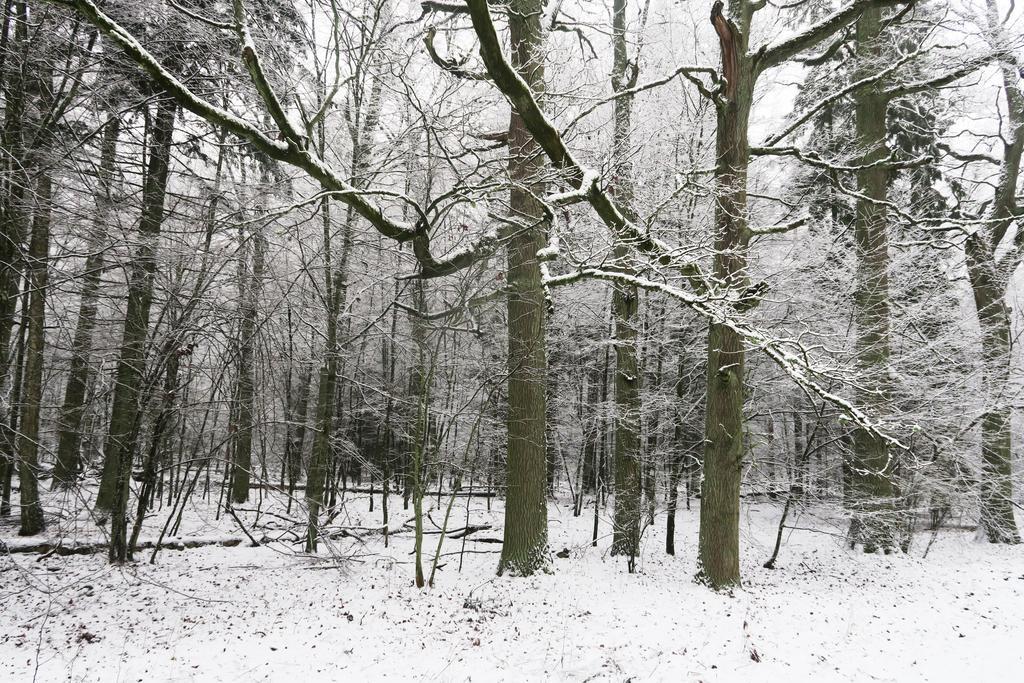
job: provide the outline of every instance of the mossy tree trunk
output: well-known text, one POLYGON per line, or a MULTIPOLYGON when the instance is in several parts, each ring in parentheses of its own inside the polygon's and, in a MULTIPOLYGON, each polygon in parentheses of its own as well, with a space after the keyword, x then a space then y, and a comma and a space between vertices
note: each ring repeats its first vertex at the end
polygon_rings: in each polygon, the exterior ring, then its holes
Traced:
MULTIPOLYGON (((699 579, 718 589, 739 585, 739 510, 743 452, 744 343, 739 334, 725 325, 713 322, 709 328, 705 432, 698 549, 699 579)), ((749 159, 748 127, 754 81, 754 66, 747 52, 747 34, 752 10, 747 2, 735 2, 739 26, 724 16, 719 2, 711 19, 719 38, 722 57, 722 75, 727 82, 717 108, 716 150, 715 245, 713 275, 722 288, 742 292, 747 286, 747 252, 749 237, 747 222, 747 171, 749 159)))
MULTIPOLYGON (((542 221, 543 211, 526 187, 540 191, 539 178, 544 169, 543 154, 519 115, 513 108, 509 126, 509 174, 516 187, 511 190, 510 203, 514 220, 529 227, 518 231, 507 244, 508 288, 508 331, 509 341, 507 491, 503 547, 498 568, 498 574, 530 575, 549 566, 546 499, 546 436, 545 429, 546 395, 545 300, 538 251, 545 246, 545 230, 542 221)), ((536 94, 544 91, 544 40, 542 0, 511 0, 508 16, 511 39, 511 64, 536 94)))
MULTIPOLYGON (((618 283, 614 286, 612 304, 614 323, 614 345, 616 354, 614 456, 615 467, 613 540, 611 554, 626 556, 629 572, 635 570, 635 559, 639 550, 641 502, 641 382, 639 356, 638 319, 639 299, 636 286, 618 283)), ((636 219, 631 210, 634 192, 633 165, 630 158, 631 148, 632 96, 620 96, 614 102, 613 145, 614 172, 612 187, 620 205, 625 208, 631 221, 636 219)), ((613 65, 611 77, 613 92, 620 93, 634 86, 639 69, 629 61, 626 22, 627 0, 614 0, 612 23, 613 65)), ((629 269, 630 246, 621 242, 615 246, 615 257, 619 267, 629 269)))
MULTIPOLYGON (((878 417, 887 409, 890 350, 890 313, 886 200, 889 170, 882 162, 888 157, 886 115, 888 100, 881 83, 877 82, 854 92, 856 139, 861 165, 876 164, 857 173, 859 196, 856 203, 855 234, 857 262, 856 287, 854 300, 855 352, 859 376, 855 398, 856 404, 878 417)), ((895 514, 895 461, 886 441, 865 429, 856 429, 853 434, 852 463, 847 467, 853 516, 850 531, 850 543, 862 543, 866 553, 881 549, 887 552, 899 547, 895 514)), ((869 6, 859 17, 856 25, 859 65, 857 78, 868 78, 878 67, 880 53, 881 9, 869 6)))
POLYGON ((997 288, 987 287, 977 265, 971 279, 982 332, 983 381, 987 404, 981 423, 982 467, 980 479, 980 496, 981 526, 988 540, 994 543, 1017 544, 1021 540, 1014 514, 1012 473, 1012 452, 1011 407, 1005 403, 1008 388, 1011 351, 1011 327, 1009 310, 1004 301, 1003 293, 997 288))
MULTIPOLYGON (((1021 541, 1014 514, 1012 471, 1013 446, 1010 420, 1012 409, 1007 397, 1011 349, 1010 311, 1005 301, 1007 287, 1022 258, 1021 249, 1010 247, 997 259, 997 253, 1004 239, 1009 239, 1009 229, 1020 210, 1016 203, 1021 159, 1024 152, 1024 93, 1019 86, 1016 64, 1003 58, 999 64, 1007 110, 1007 136, 1003 137, 1003 166, 988 215, 988 229, 980 229, 971 234, 965 246, 968 273, 982 335, 983 390, 986 403, 982 420, 982 470, 980 480, 981 524, 989 542, 1015 544, 1021 541)), ((992 34, 993 48, 1006 48, 1001 43, 1004 32, 995 0, 987 0, 986 15, 992 34)))

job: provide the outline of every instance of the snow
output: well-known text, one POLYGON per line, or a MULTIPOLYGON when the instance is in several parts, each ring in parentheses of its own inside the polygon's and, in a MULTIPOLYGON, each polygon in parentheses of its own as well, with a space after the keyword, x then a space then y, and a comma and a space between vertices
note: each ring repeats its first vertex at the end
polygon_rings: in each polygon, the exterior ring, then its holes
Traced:
POLYGON ((591 191, 601 178, 600 174, 595 170, 583 167, 581 167, 582 178, 578 188, 564 192, 547 195, 543 200, 547 204, 557 207, 564 206, 585 200, 591 191))
MULTIPOLYGON (((953 529, 941 532, 925 560, 921 558, 929 536, 920 534, 909 556, 866 555, 846 549, 841 538, 842 514, 827 508, 802 509, 785 536, 775 571, 760 567, 770 554, 781 506, 771 503, 745 504, 741 515, 743 589, 720 595, 694 583, 698 504, 679 512, 675 558, 663 554, 664 514, 645 532, 637 574, 627 574, 624 560, 608 556, 609 509, 601 512, 599 547, 590 547, 593 509, 574 519, 567 500, 549 508, 551 549, 569 556, 553 558, 554 573, 525 578, 495 577, 499 545, 468 541, 462 572, 458 571, 460 539, 447 539, 435 588, 420 591, 412 585, 411 532, 393 535, 388 549, 378 534, 333 541, 338 557, 303 558, 292 545, 212 547, 162 552, 153 566, 145 561, 122 568, 108 566, 101 555, 56 557, 15 554, 0 559, 0 679, 7 681, 373 680, 508 681, 562 680, 741 681, 902 681, 1020 680, 1024 673, 1024 651, 1019 646, 1024 587, 1024 548, 976 543, 969 532, 953 529)), ((451 518, 462 526, 468 502, 471 524, 492 524, 468 538, 501 538, 501 502, 459 498, 451 518)), ((183 535, 237 535, 234 522, 199 506, 187 512, 183 535)), ((351 527, 380 525, 380 512, 368 513, 366 495, 347 498, 343 522, 351 527)), ((392 496, 393 527, 411 517, 392 496)), ((167 511, 156 515, 144 536, 162 523, 167 511)), ((3 538, 11 541, 16 527, 4 523, 3 538)), ((427 536, 425 546, 432 552, 438 536, 427 536)), ((252 512, 239 513, 251 525, 252 512)))
POLYGON ((537 251, 536 256, 539 261, 548 261, 558 258, 560 251, 560 242, 558 236, 553 234, 549 240, 546 246, 537 251))

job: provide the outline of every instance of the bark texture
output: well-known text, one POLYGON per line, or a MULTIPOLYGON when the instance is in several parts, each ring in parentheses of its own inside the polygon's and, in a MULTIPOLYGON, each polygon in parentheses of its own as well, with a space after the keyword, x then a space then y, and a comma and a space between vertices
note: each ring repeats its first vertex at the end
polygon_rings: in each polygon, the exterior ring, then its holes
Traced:
MULTIPOLYGON (((856 144, 861 153, 859 165, 877 164, 857 173, 859 197, 856 204, 855 233, 857 268, 854 304, 855 352, 859 378, 855 398, 857 405, 879 417, 887 408, 890 349, 890 312, 886 199, 890 172, 882 162, 888 157, 886 115, 888 100, 880 82, 857 90, 855 97, 856 144)), ((852 511, 850 542, 862 544, 866 553, 881 549, 888 553, 899 547, 895 514, 895 461, 886 441, 864 429, 856 429, 853 435, 852 463, 848 466, 852 511)), ((869 6, 855 24, 860 64, 856 78, 868 78, 877 68, 880 54, 881 9, 869 6)))
MULTIPOLYGON (((699 578, 717 590, 739 584, 739 511, 743 453, 744 342, 738 333, 724 325, 712 323, 709 330, 705 431, 698 550, 699 578)), ((747 287, 747 250, 749 239, 747 223, 747 171, 749 156, 748 127, 754 80, 754 65, 746 53, 747 33, 724 15, 720 1, 712 10, 712 23, 719 38, 722 62, 722 74, 727 82, 717 111, 716 152, 715 250, 713 275, 723 288, 742 291, 747 287)), ((749 28, 750 10, 746 3, 739 3, 741 26, 749 28)))
MULTIPOLYGON (((616 284, 613 291, 614 341, 616 355, 615 394, 615 500, 612 555, 625 555, 628 559, 628 567, 632 572, 639 547, 641 495, 641 385, 637 326, 639 299, 636 286, 616 284)), ((632 96, 620 96, 614 102, 613 153, 615 167, 612 189, 630 221, 635 219, 630 210, 633 202, 633 167, 629 156, 631 151, 632 96)), ((638 70, 634 65, 631 74, 628 53, 626 21, 627 0, 613 0, 613 65, 611 77, 613 91, 619 94, 635 85, 638 70)), ((621 238, 615 248, 615 256, 620 268, 629 269, 630 245, 621 238)))
MULTIPOLYGON (((989 542, 1015 544, 1021 541, 1014 514, 1012 471, 1013 446, 1010 419, 1012 410, 1007 393, 1011 358, 1011 333, 1010 310, 1005 301, 1006 291, 1012 274, 1020 264, 1020 248, 1013 248, 997 259, 998 248, 1008 236, 1009 228, 1020 212, 1016 199, 1021 159, 1024 151, 1024 95, 1018 83, 1015 64, 1003 58, 999 63, 1007 112, 1007 135, 1003 139, 1003 164, 989 213, 990 227, 972 232, 965 246, 968 273, 982 335, 983 384, 985 407, 982 419, 982 470, 980 480, 981 524, 989 542)), ((1005 34, 995 0, 988 0, 986 7, 993 49, 1005 49, 1005 34)))
MULTIPOLYGON (((507 245, 508 287, 508 330, 509 340, 507 492, 504 539, 498 572, 525 576, 547 568, 549 564, 546 506, 546 384, 545 299, 537 253, 546 243, 542 209, 525 187, 539 191, 538 178, 544 167, 542 152, 514 107, 509 126, 509 176, 519 186, 511 191, 510 202, 514 220, 531 227, 517 232, 507 245)), ((544 58, 543 3, 539 0, 512 0, 508 14, 512 51, 512 65, 535 94, 544 90, 544 58)))

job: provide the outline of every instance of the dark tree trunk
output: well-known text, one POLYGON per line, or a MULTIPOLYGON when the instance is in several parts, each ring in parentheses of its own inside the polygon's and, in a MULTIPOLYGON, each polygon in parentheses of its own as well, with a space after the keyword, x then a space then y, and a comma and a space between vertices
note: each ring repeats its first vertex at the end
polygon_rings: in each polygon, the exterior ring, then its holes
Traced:
MULTIPOLYGON (((713 588, 720 589, 739 584, 739 509, 743 451, 744 343, 739 334, 725 325, 713 322, 709 329, 704 458, 704 475, 701 488, 700 527, 698 550, 699 576, 713 588)), ((749 238, 747 223, 747 169, 749 158, 748 128, 754 78, 753 66, 747 53, 747 35, 722 14, 720 2, 712 20, 720 41, 723 64, 723 75, 727 83, 717 108, 716 153, 715 252, 713 274, 717 281, 735 292, 747 288, 747 249, 749 238)), ((743 26, 749 26, 749 13, 740 18, 743 26)), ((749 5, 743 2, 743 12, 750 12, 749 5)))
POLYGON ((38 488, 40 417, 43 387, 43 368, 45 344, 45 310, 48 273, 49 236, 51 213, 52 185, 49 169, 40 174, 35 190, 37 207, 34 218, 27 265, 29 294, 28 325, 23 399, 18 436, 19 478, 21 523, 18 535, 27 536, 42 532, 45 526, 38 488))
MULTIPOLYGON (((979 229, 968 238, 965 248, 968 272, 982 335, 983 389, 986 403, 982 423, 982 473, 980 479, 981 523, 989 542, 1015 544, 1021 541, 1014 514, 1012 464, 1011 406, 1007 401, 1007 387, 1011 357, 1011 334, 1010 311, 1005 302, 1006 290, 1011 276, 1020 264, 1020 250, 1013 247, 999 260, 996 253, 1007 234, 1017 212, 1017 190, 1021 160, 1024 153, 1024 94, 1019 85, 1016 65, 1008 59, 1000 59, 1003 93, 1006 100, 1009 138, 1003 138, 1003 168, 989 212, 990 223, 987 230, 979 229)), ((995 0, 987 0, 986 17, 992 32, 993 48, 1008 49, 1000 44, 1003 28, 995 0)))
MULTIPOLYGON (((611 554, 626 556, 629 571, 633 572, 639 548, 641 503, 641 382, 639 362, 637 325, 639 298, 636 286, 616 284, 613 291, 614 343, 616 355, 614 459, 615 465, 613 538, 611 554)), ((630 159, 632 97, 618 97, 614 103, 613 154, 616 166, 613 181, 613 188, 621 206, 630 214, 633 198, 633 171, 630 159)), ((613 65, 611 78, 613 91, 619 93, 635 85, 636 69, 629 75, 626 23, 626 0, 613 0, 613 65)), ((620 268, 629 269, 630 246, 619 243, 614 252, 620 268)))
MULTIPOLYGON (((28 182, 24 134, 26 101, 25 80, 29 50, 27 9, 24 2, 5 2, 2 40, 0 79, 4 79, 4 122, 0 132, 0 144, 5 152, 0 157, 0 391, 5 390, 12 371, 20 377, 21 363, 12 364, 9 355, 19 299, 19 287, 24 268, 22 254, 26 233, 25 187, 28 182)), ((7 407, 9 414, 0 416, 0 452, 0 485, 1 489, 0 515, 10 515, 11 482, 16 466, 16 426, 18 418, 17 402, 21 399, 13 390, 7 407)), ((19 351, 23 350, 23 343, 18 344, 19 351)))
POLYGON ((1 478, 0 483, 0 516, 9 516, 11 512, 12 479, 16 466, 15 450, 20 416, 18 408, 22 401, 24 373, 24 363, 28 321, 28 285, 26 281, 22 298, 22 312, 17 343, 16 357, 14 365, 14 377, 10 397, 11 408, 7 419, 0 426, 1 433, 0 446, 3 450, 3 467, 0 471, 1 478))
POLYGON ((177 106, 173 100, 167 98, 159 101, 151 132, 149 161, 143 188, 143 208, 139 231, 139 241, 128 270, 128 300, 120 353, 117 368, 110 424, 105 445, 106 460, 96 505, 98 509, 111 511, 111 539, 109 556, 112 562, 125 562, 128 557, 128 540, 127 533, 130 484, 139 419, 139 391, 145 368, 145 353, 156 266, 156 251, 164 216, 164 202, 167 185, 177 106))
MULTIPOLYGON (((889 171, 881 162, 888 158, 886 117, 887 101, 880 83, 857 90, 855 97, 856 141, 862 153, 859 164, 877 164, 858 173, 859 198, 856 207, 855 236, 858 261, 854 311, 856 333, 855 350, 859 374, 855 402, 877 417, 887 408, 890 339, 887 223, 886 202, 889 171)), ((851 543, 862 543, 866 553, 881 549, 887 552, 899 547, 897 523, 895 516, 895 461, 886 441, 865 429, 856 429, 853 434, 852 462, 848 468, 853 516, 850 537, 851 543)), ((858 77, 869 77, 876 68, 880 51, 881 9, 869 6, 860 16, 856 25, 859 57, 865 62, 858 77)))
MULTIPOLYGON (((509 341, 507 491, 503 547, 498 568, 498 574, 530 575, 549 567, 546 497, 546 396, 545 301, 538 252, 545 244, 545 228, 539 223, 544 213, 530 192, 517 187, 511 191, 510 202, 514 219, 532 227, 517 232, 507 245, 508 285, 508 327, 509 341)), ((543 4, 542 0, 512 0, 508 14, 512 51, 512 64, 536 95, 544 90, 544 55, 543 4)), ((544 167, 542 152, 513 108, 509 126, 509 175, 518 185, 541 190, 537 184, 544 167)))
POLYGON ((252 471, 252 447, 254 423, 255 376, 254 363, 258 327, 259 301, 261 297, 265 255, 265 239, 262 228, 263 205, 265 193, 269 192, 268 171, 263 163, 258 201, 260 207, 257 211, 254 233, 247 235, 242 231, 241 238, 244 242, 242 254, 248 254, 241 262, 239 277, 240 312, 239 350, 237 366, 238 372, 236 395, 237 402, 231 500, 235 504, 247 502, 252 471))

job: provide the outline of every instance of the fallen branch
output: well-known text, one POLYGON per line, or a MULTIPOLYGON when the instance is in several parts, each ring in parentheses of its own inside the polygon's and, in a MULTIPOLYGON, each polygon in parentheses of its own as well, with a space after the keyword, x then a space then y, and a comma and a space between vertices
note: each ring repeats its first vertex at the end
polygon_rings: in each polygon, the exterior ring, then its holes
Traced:
MULTIPOLYGON (((444 492, 433 491, 431 492, 424 492, 424 497, 432 497, 442 495, 454 495, 458 497, 489 498, 497 496, 497 492, 493 491, 472 491, 444 492)), ((250 490, 258 489, 278 491, 285 494, 287 486, 283 488, 279 485, 266 483, 250 483, 250 490)), ((340 491, 338 493, 381 494, 381 488, 348 488, 340 491)), ((296 491, 305 491, 306 485, 295 485, 292 489, 296 491)))
MULTIPOLYGON (((94 554, 107 551, 110 545, 106 542, 89 543, 65 545, 60 542, 55 543, 47 542, 25 545, 8 545, 0 540, 0 554, 39 554, 63 556, 94 554)), ((220 539, 199 539, 166 541, 160 545, 162 549, 180 550, 210 546, 233 547, 240 545, 244 542, 244 538, 222 538, 220 539)), ((156 545, 157 541, 144 541, 137 544, 135 550, 153 549, 156 545)))

